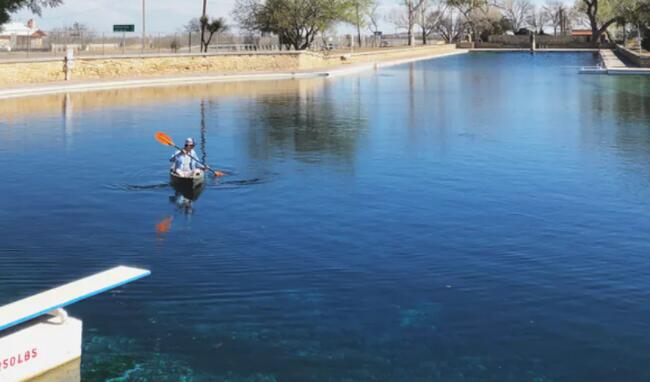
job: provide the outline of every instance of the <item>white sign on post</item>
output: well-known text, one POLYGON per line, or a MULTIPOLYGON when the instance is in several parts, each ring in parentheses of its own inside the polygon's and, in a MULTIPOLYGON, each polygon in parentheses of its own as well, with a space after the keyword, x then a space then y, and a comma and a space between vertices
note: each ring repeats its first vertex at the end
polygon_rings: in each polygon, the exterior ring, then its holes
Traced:
POLYGON ((67 47, 66 54, 66 59, 69 63, 73 62, 74 58, 74 49, 71 47, 67 47))
POLYGON ((67 81, 71 79, 72 70, 74 66, 74 51, 71 47, 67 47, 66 54, 64 61, 64 65, 65 79, 67 81))

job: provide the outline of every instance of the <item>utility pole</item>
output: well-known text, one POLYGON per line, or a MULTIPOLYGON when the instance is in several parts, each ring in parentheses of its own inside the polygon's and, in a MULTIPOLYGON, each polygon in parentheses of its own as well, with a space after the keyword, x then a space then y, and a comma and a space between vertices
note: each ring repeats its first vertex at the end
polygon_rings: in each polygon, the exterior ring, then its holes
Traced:
POLYGON ((200 21, 201 27, 201 51, 203 52, 204 50, 207 51, 207 47, 204 47, 204 39, 206 23, 205 22, 207 18, 207 0, 203 0, 203 7, 202 16, 200 21))
POLYGON ((142 36, 141 49, 141 53, 144 53, 145 48, 146 30, 146 14, 145 12, 146 6, 145 4, 146 0, 142 0, 142 36))

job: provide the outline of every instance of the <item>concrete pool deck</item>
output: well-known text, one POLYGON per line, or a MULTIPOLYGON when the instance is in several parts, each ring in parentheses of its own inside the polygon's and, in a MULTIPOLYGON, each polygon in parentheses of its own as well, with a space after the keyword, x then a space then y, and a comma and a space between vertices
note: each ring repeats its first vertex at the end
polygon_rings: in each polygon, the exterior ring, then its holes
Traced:
POLYGON ((195 74, 157 77, 151 78, 130 78, 114 80, 72 81, 63 82, 27 85, 23 85, 0 90, 0 99, 4 99, 52 94, 133 88, 201 84, 222 82, 276 80, 295 79, 339 76, 408 63, 468 53, 468 50, 454 49, 424 54, 417 54, 411 57, 355 62, 348 64, 344 64, 330 68, 300 71, 218 74, 220 73, 200 75, 195 74))
MULTIPOLYGON (((602 61, 602 67, 590 70, 592 74, 626 75, 646 76, 650 75, 650 68, 644 68, 635 66, 624 60, 612 49, 602 49, 598 51, 602 61)), ((587 70, 582 72, 589 72, 588 67, 587 70)))
POLYGON ((538 48, 533 51, 529 48, 473 48, 469 50, 472 52, 529 52, 533 53, 537 52, 541 53, 550 52, 563 52, 567 53, 582 52, 598 52, 600 49, 590 48, 538 48))

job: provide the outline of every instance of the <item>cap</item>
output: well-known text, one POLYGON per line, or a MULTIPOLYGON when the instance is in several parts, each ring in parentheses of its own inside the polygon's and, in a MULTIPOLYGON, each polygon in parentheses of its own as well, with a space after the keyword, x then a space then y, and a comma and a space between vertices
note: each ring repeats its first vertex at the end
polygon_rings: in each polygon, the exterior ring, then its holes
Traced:
POLYGON ((194 141, 193 138, 190 137, 185 140, 185 145, 194 145, 194 141))

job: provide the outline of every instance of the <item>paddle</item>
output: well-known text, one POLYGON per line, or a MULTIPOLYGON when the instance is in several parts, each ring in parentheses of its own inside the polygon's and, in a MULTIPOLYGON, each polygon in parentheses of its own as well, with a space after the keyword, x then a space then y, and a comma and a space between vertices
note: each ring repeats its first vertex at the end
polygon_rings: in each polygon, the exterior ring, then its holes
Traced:
MULTIPOLYGON (((170 137, 164 133, 160 132, 156 132, 155 139, 164 145, 171 146, 175 148, 180 151, 182 151, 182 149, 176 145, 170 137)), ((190 155, 190 159, 191 158, 200 164, 205 168, 213 172, 213 175, 218 177, 226 175, 221 171, 214 170, 196 158, 190 155)))

